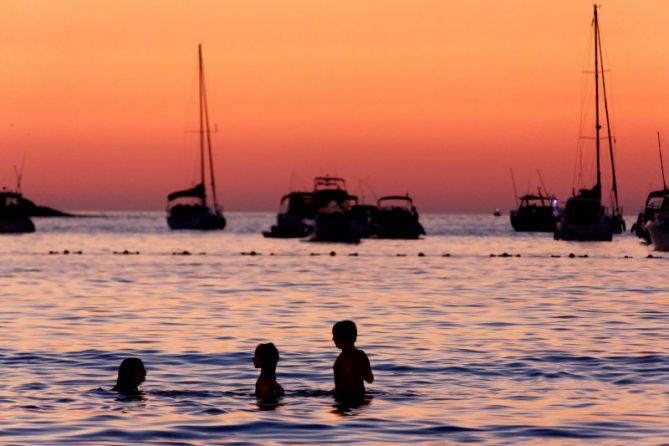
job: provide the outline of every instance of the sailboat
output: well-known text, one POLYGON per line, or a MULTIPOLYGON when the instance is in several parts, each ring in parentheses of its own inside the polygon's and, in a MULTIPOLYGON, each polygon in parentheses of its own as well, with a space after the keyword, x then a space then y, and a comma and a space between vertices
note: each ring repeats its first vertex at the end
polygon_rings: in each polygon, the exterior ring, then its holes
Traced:
POLYGON ((172 230, 223 230, 226 224, 226 220, 222 213, 222 209, 217 202, 210 129, 201 44, 198 44, 199 91, 199 121, 200 127, 199 131, 200 159, 200 182, 192 188, 173 192, 168 195, 167 214, 167 223, 172 230), (205 165, 209 163, 209 175, 212 203, 211 208, 207 201, 206 174, 205 165))
POLYGON ((593 241, 611 241, 613 233, 620 233, 624 230, 625 224, 622 215, 622 210, 619 205, 613 149, 613 140, 611 132, 603 64, 601 37, 598 20, 597 5, 594 5, 594 17, 593 21, 594 35, 595 117, 596 169, 596 183, 591 189, 582 189, 567 200, 562 218, 557 224, 553 237, 557 240, 593 241), (606 122, 608 144, 612 173, 612 192, 613 204, 611 213, 607 213, 605 208, 602 204, 602 188, 600 155, 601 149, 600 133, 602 126, 600 122, 600 87, 602 95, 606 122))

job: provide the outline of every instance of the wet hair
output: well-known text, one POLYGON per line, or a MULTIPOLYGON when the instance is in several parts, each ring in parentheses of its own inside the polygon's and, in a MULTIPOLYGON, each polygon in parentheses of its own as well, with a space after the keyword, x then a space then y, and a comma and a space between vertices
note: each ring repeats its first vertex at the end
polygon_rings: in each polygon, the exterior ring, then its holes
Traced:
POLYGON ((255 356, 259 358, 261 362, 261 367, 266 368, 275 369, 279 360, 279 354, 278 350, 274 344, 270 342, 271 343, 266 343, 260 344, 256 347, 255 352, 255 356))
POLYGON ((335 324, 332 329, 333 336, 337 339, 347 342, 352 344, 356 342, 357 338, 357 329, 356 325, 353 321, 347 320, 343 320, 345 321, 340 321, 335 324))
POLYGON ((137 385, 132 382, 132 375, 137 370, 146 370, 141 359, 134 357, 123 359, 118 370, 118 375, 116 384, 113 389, 117 391, 137 391, 137 385))

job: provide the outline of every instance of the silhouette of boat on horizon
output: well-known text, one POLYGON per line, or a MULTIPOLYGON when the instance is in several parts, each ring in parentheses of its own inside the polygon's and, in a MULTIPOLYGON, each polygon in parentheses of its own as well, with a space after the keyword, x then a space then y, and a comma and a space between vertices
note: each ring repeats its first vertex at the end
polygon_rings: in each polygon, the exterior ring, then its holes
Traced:
POLYGON ((596 168, 596 183, 591 189, 584 188, 567 200, 562 218, 557 224, 554 234, 555 240, 578 241, 611 241, 614 233, 620 233, 624 230, 625 224, 622 214, 622 210, 619 206, 613 147, 613 140, 611 132, 604 74, 603 60, 601 52, 601 40, 597 10, 597 5, 594 6, 593 28, 594 32, 595 120, 596 168), (602 204, 602 191, 600 152, 600 82, 606 119, 608 145, 612 175, 612 188, 613 204, 611 214, 607 213, 605 208, 602 204))
POLYGON ((380 239, 417 239, 426 234, 424 229, 419 220, 419 214, 413 203, 412 198, 407 194, 405 195, 390 195, 379 198, 377 202, 376 220, 377 228, 376 237, 380 239))
POLYGON ((271 227, 270 231, 263 231, 263 236, 269 238, 302 238, 309 237, 309 241, 359 242, 361 236, 360 226, 356 224, 356 214, 353 209, 358 208, 357 197, 348 193, 344 178, 327 176, 314 177, 313 191, 295 191, 282 196, 280 203, 281 210, 277 215, 277 223, 271 227))
POLYGON ((25 207, 21 204, 24 199, 21 193, 17 191, 2 190, 0 193, 0 234, 9 234, 30 233, 35 232, 35 225, 26 211, 25 207))
POLYGON ((644 224, 644 228, 647 232, 650 239, 656 251, 669 251, 669 195, 664 195, 656 197, 662 200, 659 208, 654 210, 652 218, 644 224))
POLYGON ((271 227, 270 231, 263 231, 263 236, 269 238, 303 238, 308 236, 313 232, 315 221, 316 209, 313 196, 313 192, 295 191, 287 194, 282 197, 280 203, 280 211, 277 215, 277 223, 271 227))
POLYGON ((556 228, 556 224, 559 220, 561 216, 561 211, 559 207, 557 198, 553 195, 544 194, 540 187, 537 194, 526 194, 519 197, 519 203, 517 209, 510 211, 510 221, 513 229, 518 232, 554 232, 556 228))
POLYGON ((652 240, 647 224, 654 220, 656 213, 661 212, 666 212, 669 196, 669 188, 667 188, 663 164, 663 159, 662 155, 660 134, 658 130, 657 135, 659 156, 663 187, 663 189, 651 191, 648 195, 645 201, 644 207, 642 212, 638 214, 636 222, 632 226, 630 231, 640 238, 646 243, 650 244, 652 240))
POLYGON ((170 229, 175 230, 221 230, 225 228, 226 220, 217 202, 210 129, 201 44, 198 47, 199 97, 199 116, 200 128, 199 132, 200 150, 200 182, 191 188, 170 193, 167 198, 167 222, 170 229), (205 164, 209 163, 209 177, 212 196, 212 207, 208 205, 207 201, 205 164))
POLYGON ((361 238, 359 226, 351 212, 352 208, 358 204, 358 197, 348 193, 345 179, 338 177, 323 176, 314 178, 313 200, 316 208, 314 230, 309 237, 310 241, 326 242, 359 243, 361 238))

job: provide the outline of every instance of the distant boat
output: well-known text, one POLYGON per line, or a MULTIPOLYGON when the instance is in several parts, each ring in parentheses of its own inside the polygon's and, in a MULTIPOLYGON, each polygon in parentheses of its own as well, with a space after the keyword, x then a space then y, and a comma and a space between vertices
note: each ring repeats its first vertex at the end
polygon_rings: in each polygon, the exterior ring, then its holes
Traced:
POLYGON ((316 208, 314 232, 310 236, 311 241, 339 242, 348 243, 358 243, 361 237, 359 228, 350 211, 352 207, 358 204, 358 198, 348 193, 345 180, 342 178, 325 176, 315 178, 313 195, 314 203, 316 208))
POLYGON ((660 251, 669 251, 669 197, 666 197, 661 208, 654 214, 653 219, 649 221, 644 225, 649 234, 651 240, 655 250, 660 251))
POLYGON ((669 203, 669 188, 667 188, 664 171, 660 137, 659 131, 657 134, 661 173, 662 173, 663 189, 659 190, 651 191, 646 198, 643 211, 638 215, 637 220, 632 226, 631 230, 635 235, 643 240, 647 243, 651 243, 651 235, 646 225, 654 219, 656 213, 660 212, 666 207, 665 203, 669 203))
POLYGON ((498 217, 502 215, 502 211, 498 208, 496 208, 493 213, 493 216, 498 217))
POLYGON ((596 183, 591 189, 582 189, 567 200, 562 219, 558 222, 554 235, 555 240, 594 241, 611 241, 613 233, 621 233, 624 229, 625 225, 622 215, 622 210, 618 204, 618 196, 613 149, 613 141, 611 133, 605 84, 603 62, 601 51, 601 41, 597 10, 597 5, 594 5, 594 49, 595 103, 596 183), (607 214, 602 202, 602 190, 600 156, 600 88, 600 81, 607 127, 607 135, 612 174, 612 185, 613 207, 611 214, 607 214))
POLYGON ((377 205, 377 214, 376 219, 378 227, 377 233, 377 237, 383 239, 417 239, 426 233, 419 221, 419 215, 410 196, 408 195, 390 195, 379 198, 377 205))
POLYGON ((517 209, 510 212, 510 221, 514 230, 518 232, 554 232, 562 211, 558 206, 558 200, 554 196, 546 194, 545 195, 539 187, 537 194, 526 194, 519 197, 519 205, 517 209))
POLYGON ((277 216, 277 224, 272 226, 270 231, 263 231, 263 236, 270 238, 301 238, 309 236, 314 230, 316 210, 313 196, 313 192, 301 192, 297 191, 284 195, 281 199, 280 204, 281 208, 277 216))
POLYGON ((35 232, 35 228, 34 224, 22 205, 23 198, 20 192, 2 190, 0 193, 0 234, 30 233, 35 232))
POLYGON ((168 197, 167 221, 171 230, 223 230, 227 223, 217 202, 210 130, 201 45, 198 45, 199 88, 200 156, 200 182, 191 188, 170 193, 168 197), (209 167, 209 175, 212 198, 212 206, 210 207, 207 202, 205 165, 208 161, 209 167))

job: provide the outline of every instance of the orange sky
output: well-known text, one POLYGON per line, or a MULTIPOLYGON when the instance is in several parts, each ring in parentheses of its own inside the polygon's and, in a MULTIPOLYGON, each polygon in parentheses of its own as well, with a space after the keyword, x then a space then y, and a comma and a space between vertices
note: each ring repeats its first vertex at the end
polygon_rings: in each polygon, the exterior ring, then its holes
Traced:
MULTIPOLYGON (((327 173, 345 176, 353 190, 363 181, 378 194, 411 193, 422 212, 482 212, 514 206, 509 169, 514 168, 520 193, 539 183, 534 172, 539 168, 547 185, 564 200, 572 190, 582 107, 591 114, 592 100, 582 97, 590 48, 592 2, 583 0, 478 0, 258 1, 0 0, 0 185, 14 186, 13 166, 25 162, 23 191, 35 201, 66 209, 163 209, 167 193, 191 185, 196 172, 197 138, 197 119, 196 46, 203 42, 211 119, 220 131, 214 135, 217 176, 226 210, 276 210, 280 196, 292 186, 309 185, 311 177, 327 173)), ((667 115, 669 100, 669 1, 602 0, 600 13, 615 134, 620 193, 626 212, 636 213, 650 187, 661 186, 656 139, 658 129, 669 139, 667 115)), ((585 164, 591 165, 592 149, 587 146, 585 164)))

